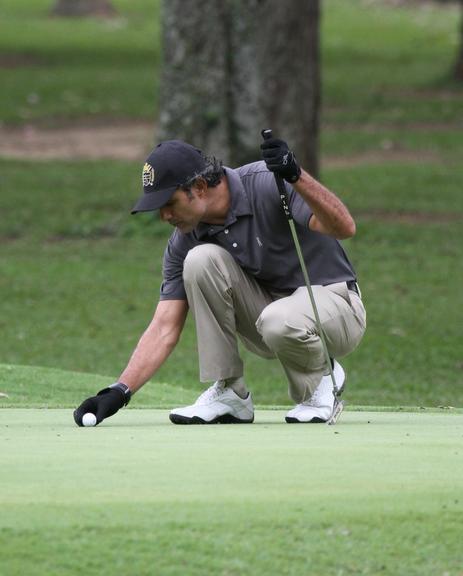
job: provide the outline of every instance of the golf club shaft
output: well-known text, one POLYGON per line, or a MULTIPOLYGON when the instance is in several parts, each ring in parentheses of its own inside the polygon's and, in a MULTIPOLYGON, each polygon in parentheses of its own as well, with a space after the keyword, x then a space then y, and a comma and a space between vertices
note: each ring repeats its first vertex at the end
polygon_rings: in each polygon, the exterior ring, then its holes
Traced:
MULTIPOLYGON (((287 191, 283 180, 278 174, 274 173, 275 180, 279 193, 283 209, 288 221, 299 261, 310 299, 314 312, 316 324, 318 329, 333 386, 333 394, 336 398, 337 390, 336 383, 330 356, 327 347, 325 335, 322 327, 318 310, 313 293, 306 264, 305 263, 297 233, 293 219, 289 209, 287 191)), ((262 137, 266 140, 272 138, 272 132, 270 129, 262 130, 262 137)))

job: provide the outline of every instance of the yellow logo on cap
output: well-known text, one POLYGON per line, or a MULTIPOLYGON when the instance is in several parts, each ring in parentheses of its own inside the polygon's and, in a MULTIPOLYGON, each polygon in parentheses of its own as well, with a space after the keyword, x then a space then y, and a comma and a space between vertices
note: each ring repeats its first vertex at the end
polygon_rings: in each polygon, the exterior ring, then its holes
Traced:
POLYGON ((144 187, 148 186, 152 186, 154 183, 154 170, 152 166, 148 163, 145 163, 143 169, 142 177, 143 185, 144 187))

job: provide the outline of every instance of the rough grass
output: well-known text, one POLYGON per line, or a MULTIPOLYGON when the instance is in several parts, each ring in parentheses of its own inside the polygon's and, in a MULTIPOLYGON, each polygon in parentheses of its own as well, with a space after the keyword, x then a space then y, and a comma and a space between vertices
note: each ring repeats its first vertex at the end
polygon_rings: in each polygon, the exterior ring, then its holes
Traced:
MULTIPOLYGON (((0 357, 6 363, 40 365, 118 376, 153 312, 157 300, 161 271, 161 258, 169 229, 151 216, 139 218, 127 214, 137 196, 138 165, 106 162, 50 163, 3 162, 3 194, 0 199, 0 207, 5 216, 0 225, 3 240, 0 267, 0 296, 2 303, 0 357), (17 209, 18 190, 34 193, 22 193, 21 206, 17 209)), ((463 405, 459 314, 455 313, 463 280, 458 247, 462 244, 461 220, 448 220, 446 214, 463 217, 459 191, 463 185, 463 175, 456 172, 450 180, 441 165, 414 166, 405 164, 388 167, 374 166, 330 170, 325 181, 347 201, 358 221, 358 235, 345 244, 358 271, 367 308, 369 327, 363 343, 357 352, 343 362, 349 373, 348 400, 354 404, 463 405), (412 221, 394 222, 396 213, 408 214, 412 221), (426 213, 424 222, 416 215, 426 213)), ((288 402, 284 375, 276 361, 264 361, 244 351, 247 379, 259 404, 283 404, 288 402)), ((190 319, 177 349, 154 379, 196 391, 199 386, 194 327, 190 319)))
POLYGON ((159 65, 160 43, 159 2, 148 0, 119 0, 114 3, 118 10, 118 17, 113 19, 67 19, 49 17, 52 4, 49 0, 22 1, 2 0, 0 27, 0 82, 2 86, 1 107, 1 119, 10 124, 34 121, 50 124, 86 117, 88 122, 102 116, 108 121, 122 117, 154 119, 156 114, 158 77, 156 71, 159 65))
POLYGON ((451 71, 456 58, 459 41, 459 8, 456 4, 445 7, 430 3, 423 7, 416 3, 398 9, 385 6, 380 2, 373 3, 360 0, 345 2, 341 0, 328 0, 323 6, 323 42, 322 47, 323 91, 325 106, 324 119, 331 122, 360 124, 371 121, 381 121, 398 125, 418 121, 429 122, 431 118, 438 119, 442 122, 461 117, 461 88, 451 80, 451 71))
MULTIPOLYGON (((81 398, 90 396, 108 385, 108 377, 94 374, 61 370, 59 369, 30 366, 0 365, 0 408, 74 408, 81 398)), ((175 386, 157 381, 156 385, 148 386, 137 397, 136 407, 172 408, 175 404, 191 404, 197 395, 195 391, 184 389, 180 386, 175 386)))
MULTIPOLYGON (((38 120, 48 124, 85 117, 87 121, 97 118, 113 119, 122 117, 154 119, 157 111, 157 92, 160 57, 160 0, 115 0, 119 16, 114 19, 59 19, 50 17, 50 0, 1 0, 0 43, 1 120, 15 124, 38 120)), ((324 0, 322 25, 323 121, 342 125, 347 123, 386 122, 400 125, 412 121, 429 122, 431 118, 452 122, 461 117, 461 89, 449 80, 457 51, 459 35, 457 5, 444 8, 434 5, 393 9, 362 0, 324 0)))
MULTIPOLYGON (((459 309, 462 269, 460 263, 463 174, 461 168, 462 88, 451 82, 448 75, 456 54, 458 34, 458 7, 390 8, 378 2, 327 0, 323 6, 322 39, 323 70, 322 179, 347 202, 358 222, 358 235, 346 245, 357 269, 368 310, 369 329, 360 350, 344 361, 349 375, 348 400, 355 404, 461 405, 463 401, 459 309), (340 159, 340 166, 323 162, 327 157, 340 159)), ((168 230, 150 217, 131 217, 127 214, 139 193, 139 163, 110 161, 80 162, 30 162, 25 160, 0 162, 0 234, 1 362, 38 365, 118 376, 155 307, 160 279, 160 259, 168 230)), ((49 18, 49 1, 3 0, 0 27, 0 82, 0 119, 3 123, 86 121, 106 122, 109 117, 154 118, 159 47, 158 4, 144 0, 116 2, 120 18, 110 21, 64 21, 49 18)), ((198 390, 195 332, 190 320, 178 348, 154 379, 191 390, 198 390)), ((259 404, 283 404, 288 401, 284 376, 278 365, 244 354, 247 378, 259 404)))

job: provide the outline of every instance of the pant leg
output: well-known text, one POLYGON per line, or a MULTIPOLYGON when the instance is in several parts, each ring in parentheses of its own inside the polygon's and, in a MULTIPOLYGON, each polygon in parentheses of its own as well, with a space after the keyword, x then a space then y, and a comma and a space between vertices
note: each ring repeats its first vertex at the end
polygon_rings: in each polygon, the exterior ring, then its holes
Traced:
MULTIPOLYGON (((291 296, 274 301, 265 308, 257 321, 257 328, 267 346, 274 351, 283 366, 289 382, 289 395, 297 404, 310 398, 328 368, 307 289, 305 286, 297 289, 291 296)), ((327 345, 330 356, 339 358, 353 351, 360 341, 365 330, 365 312, 360 298, 354 293, 349 291, 345 283, 341 283, 328 286, 316 286, 312 287, 327 345)))
POLYGON ((195 319, 200 369, 200 381, 205 382, 243 376, 243 363, 239 354, 237 336, 239 335, 247 347, 257 354, 269 358, 275 356, 266 346, 256 328, 255 323, 262 311, 272 300, 272 296, 260 287, 254 279, 242 270, 230 254, 222 248, 213 244, 204 244, 191 249, 185 260, 183 276, 189 305, 195 319))

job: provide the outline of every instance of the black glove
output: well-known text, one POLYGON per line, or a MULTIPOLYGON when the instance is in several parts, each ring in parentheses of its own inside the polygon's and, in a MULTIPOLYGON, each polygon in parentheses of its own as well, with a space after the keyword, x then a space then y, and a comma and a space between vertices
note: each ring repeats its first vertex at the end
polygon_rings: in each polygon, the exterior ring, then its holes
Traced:
POLYGON ((286 142, 282 140, 274 138, 269 138, 261 144, 262 155, 268 169, 269 170, 275 173, 290 183, 294 183, 300 178, 301 171, 294 154, 289 148, 286 142))
POLYGON ((124 383, 115 383, 109 387, 105 388, 98 392, 96 396, 91 397, 85 400, 73 413, 74 419, 78 426, 83 426, 82 421, 83 414, 92 413, 96 416, 96 424, 98 424, 106 418, 112 416, 121 408, 129 403, 131 395, 130 389, 124 383))

